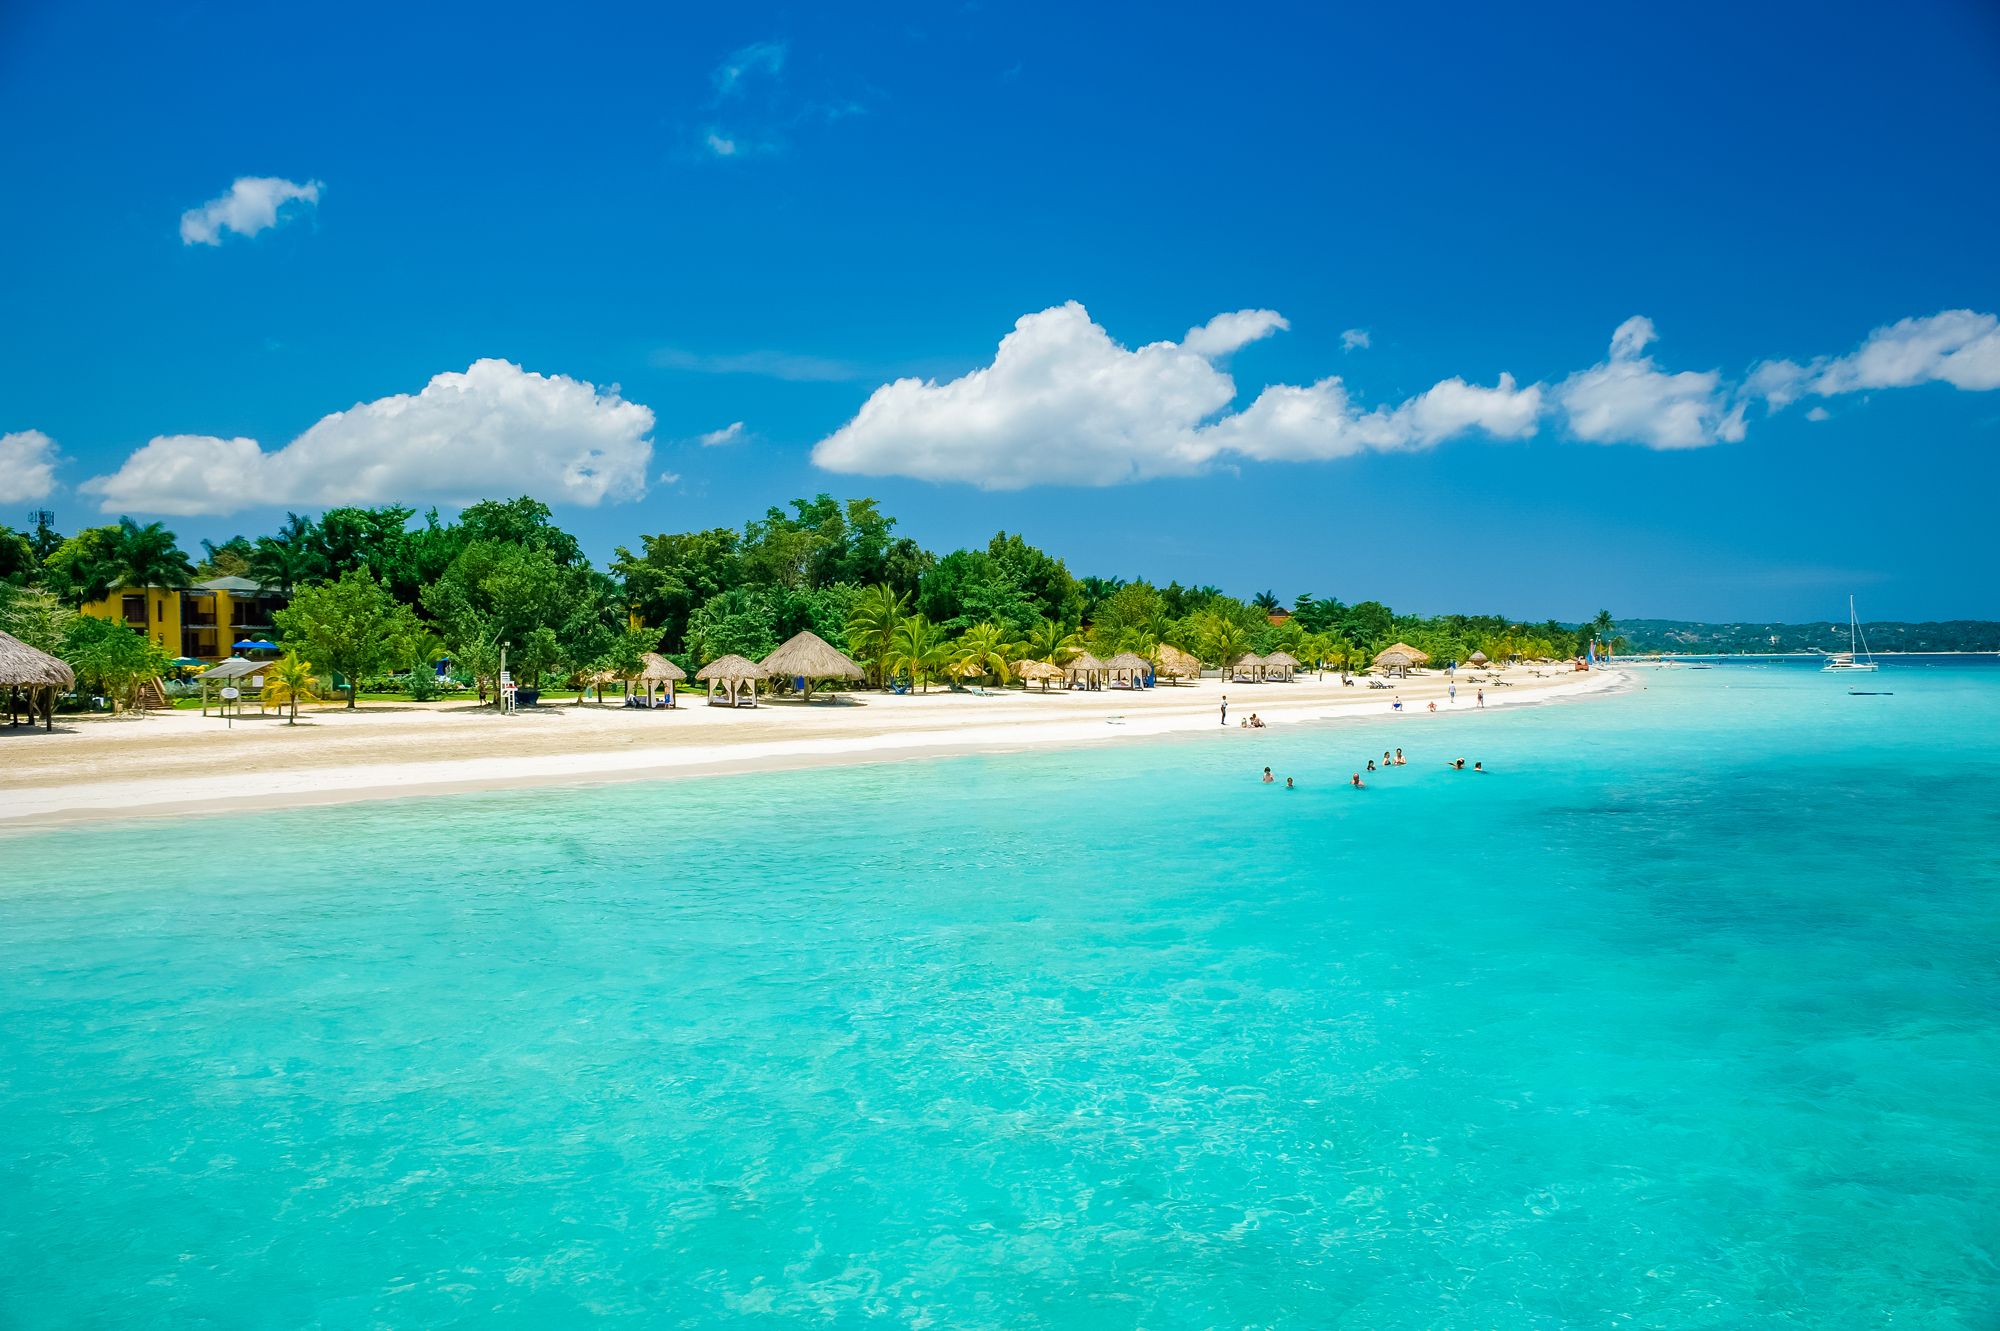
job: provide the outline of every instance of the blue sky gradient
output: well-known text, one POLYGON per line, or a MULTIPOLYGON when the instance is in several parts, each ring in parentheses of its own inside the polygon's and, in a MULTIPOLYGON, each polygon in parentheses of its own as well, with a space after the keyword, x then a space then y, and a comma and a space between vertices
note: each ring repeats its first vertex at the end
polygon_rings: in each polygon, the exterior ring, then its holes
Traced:
MULTIPOLYGON (((0 432, 40 431, 60 458, 45 499, 0 476, 9 524, 46 505, 66 530, 100 520, 101 495, 79 489, 161 435, 244 437, 275 451, 324 417, 491 359, 608 388, 652 411, 644 496, 589 504, 543 492, 597 557, 644 532, 736 523, 798 493, 873 494, 921 541, 943 549, 1017 529, 1087 571, 1531 617, 1837 618, 1851 590, 1871 618, 2000 617, 2000 591, 1984 570, 2000 433, 2000 391, 1935 381, 1772 403, 1743 396, 1742 438, 1682 449, 1580 439, 1551 404, 1529 438, 1472 433, 1306 462, 1219 455, 1180 474, 1107 485, 1033 484, 1017 489, 825 470, 811 454, 893 378, 953 379, 987 365, 1018 318, 1075 301, 1123 348, 1171 339, 1225 311, 1271 309, 1290 325, 1219 360, 1245 409, 1264 387, 1340 377, 1361 406, 1395 405, 1450 377, 1544 388, 1605 362, 1614 328, 1644 315, 1661 370, 1719 373, 1725 395, 1767 360, 1846 357, 1875 329, 1952 310, 2000 310, 2000 10, 1967 1, 1886 10, 1855 5, 1473 8, 941 7, 538 10, 503 6, 346 7, 336 18, 215 6, 14 5, 0 10, 0 269, 0 432), (248 176, 322 185, 266 229, 188 244, 180 220, 248 176), (697 442, 741 421, 733 442, 697 442)), ((298 500, 226 513, 168 512, 185 541, 268 529, 298 500)), ((523 469, 500 448, 484 494, 517 494, 523 469)))

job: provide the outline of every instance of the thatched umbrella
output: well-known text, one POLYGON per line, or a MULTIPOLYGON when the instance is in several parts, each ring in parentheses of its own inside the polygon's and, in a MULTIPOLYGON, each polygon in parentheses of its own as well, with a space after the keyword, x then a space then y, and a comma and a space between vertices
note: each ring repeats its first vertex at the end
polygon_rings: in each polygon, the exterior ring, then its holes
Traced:
POLYGON ((810 702, 814 681, 826 679, 863 680, 867 673, 861 666, 810 631, 801 631, 764 658, 763 667, 774 678, 794 677, 803 681, 804 701, 810 702))
POLYGON ((1082 677, 1087 687, 1092 687, 1094 677, 1105 674, 1109 668, 1106 662, 1085 649, 1063 666, 1066 677, 1071 678, 1082 677))
POLYGON ((1268 663, 1266 658, 1253 652, 1244 654, 1231 663, 1232 676, 1254 680, 1263 678, 1263 672, 1268 663))
POLYGON ((1040 680, 1045 693, 1050 679, 1064 679, 1065 673, 1062 668, 1044 661, 1025 659, 1011 663, 1011 671, 1015 677, 1024 681, 1040 680))
POLYGON ((1278 671, 1284 679, 1290 679, 1301 664, 1298 659, 1281 650, 1271 654, 1264 658, 1267 671, 1278 671))
POLYGON ((1107 671, 1113 674, 1126 674, 1132 687, 1139 687, 1140 676, 1152 673, 1153 665, 1145 658, 1131 651, 1123 651, 1116 654, 1107 664, 1107 671))
POLYGON ((674 705, 675 683, 686 679, 686 671, 658 652, 645 652, 643 656, 642 670, 629 682, 645 685, 648 705, 651 707, 655 686, 665 685, 669 707, 674 705))
POLYGON ((1199 679, 1201 671, 1200 662, 1196 657, 1172 645, 1162 643, 1156 651, 1156 677, 1171 679, 1199 679))
POLYGON ((1374 659, 1374 665, 1394 673, 1406 672, 1415 663, 1409 649, 1400 647, 1391 647, 1378 654, 1374 659))
POLYGON ((1428 663, 1430 659, 1428 654, 1416 648, 1400 642, 1391 645, 1385 652, 1399 652, 1408 658, 1412 664, 1420 665, 1428 663))
POLYGON ((53 711, 56 698, 74 688, 75 678, 71 667, 60 659, 32 647, 4 632, 0 632, 0 686, 6 689, 9 724, 18 724, 16 709, 17 699, 25 704, 30 725, 39 713, 49 731, 53 730, 53 711))
POLYGON ((1483 666, 1489 663, 1489 659, 1483 651, 1474 650, 1467 659, 1469 665, 1476 666, 1483 666))
POLYGON ((696 673, 695 680, 707 683, 710 704, 715 705, 716 684, 720 683, 725 687, 728 707, 737 707, 739 689, 747 683, 751 705, 755 706, 755 682, 768 677, 769 673, 764 667, 740 655, 730 654, 711 662, 696 673))

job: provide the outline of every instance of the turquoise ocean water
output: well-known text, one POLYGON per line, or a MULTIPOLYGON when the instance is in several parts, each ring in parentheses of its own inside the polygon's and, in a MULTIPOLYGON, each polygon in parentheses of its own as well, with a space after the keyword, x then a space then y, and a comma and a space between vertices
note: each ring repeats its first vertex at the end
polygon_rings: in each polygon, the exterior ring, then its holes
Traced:
POLYGON ((1863 684, 1783 667, 1654 672, 1621 698, 1436 721, 1422 716, 1047 753, 585 790, 526 791, 73 830, 0 839, 0 1327, 694 1327, 1993 1328, 2000 1301, 2000 669, 1889 668, 1863 684), (1401 745, 1413 761, 1358 793, 1343 784, 1365 755, 1401 745), (1259 785, 1265 763, 1303 788, 1259 785), (1493 774, 1447 772, 1461 754, 1493 774))

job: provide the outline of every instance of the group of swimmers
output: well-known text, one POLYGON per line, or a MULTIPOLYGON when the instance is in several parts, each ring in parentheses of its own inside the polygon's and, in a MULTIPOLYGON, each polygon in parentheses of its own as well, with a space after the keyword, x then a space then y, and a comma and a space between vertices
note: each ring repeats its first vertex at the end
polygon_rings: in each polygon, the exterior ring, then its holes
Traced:
MULTIPOLYGON (((1407 761, 1401 748, 1385 751, 1381 758, 1379 768, 1377 761, 1371 757, 1366 763, 1365 771, 1372 772, 1407 765, 1407 761)), ((1350 779, 1350 787, 1358 789, 1366 789, 1362 772, 1355 772, 1350 779)), ((1276 779, 1271 768, 1267 765, 1262 772, 1262 783, 1275 785, 1276 779)), ((1466 771, 1466 759, 1459 758, 1446 765, 1451 771, 1466 771)), ((1470 770, 1484 775, 1483 761, 1474 761, 1470 770)), ((1284 788, 1288 790, 1296 789, 1293 777, 1284 778, 1284 788)))

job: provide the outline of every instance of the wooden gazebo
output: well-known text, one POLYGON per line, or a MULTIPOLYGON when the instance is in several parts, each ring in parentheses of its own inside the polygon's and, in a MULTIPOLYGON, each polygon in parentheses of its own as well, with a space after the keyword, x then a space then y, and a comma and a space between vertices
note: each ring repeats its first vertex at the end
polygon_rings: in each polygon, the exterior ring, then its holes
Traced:
POLYGON ((794 678, 800 682, 803 701, 810 703, 815 682, 831 679, 859 681, 866 678, 866 671, 850 658, 810 631, 801 631, 765 657, 762 667, 772 679, 794 678))
POLYGON ((1281 650, 1264 657, 1266 678, 1274 678, 1288 681, 1292 679, 1300 665, 1298 659, 1281 650))
POLYGON ((1066 678, 1073 680, 1081 679, 1086 689, 1099 688, 1101 679, 1107 675, 1110 668, 1106 662, 1086 650, 1074 657, 1063 667, 1066 678))
POLYGON ((53 713, 56 699, 74 688, 75 678, 70 666, 58 658, 29 646, 8 634, 0 631, 0 688, 6 691, 9 725, 18 725, 20 716, 25 715, 31 726, 39 716, 48 731, 53 731, 53 713))
POLYGON ((1172 645, 1163 643, 1157 649, 1155 655, 1156 669, 1155 678, 1174 681, 1186 679, 1200 679, 1201 667, 1198 658, 1172 645))
POLYGON ((1108 675, 1114 678, 1121 675, 1125 676, 1128 687, 1135 688, 1143 687, 1143 677, 1153 674, 1153 663, 1132 651, 1124 651, 1116 654, 1106 665, 1108 675))

